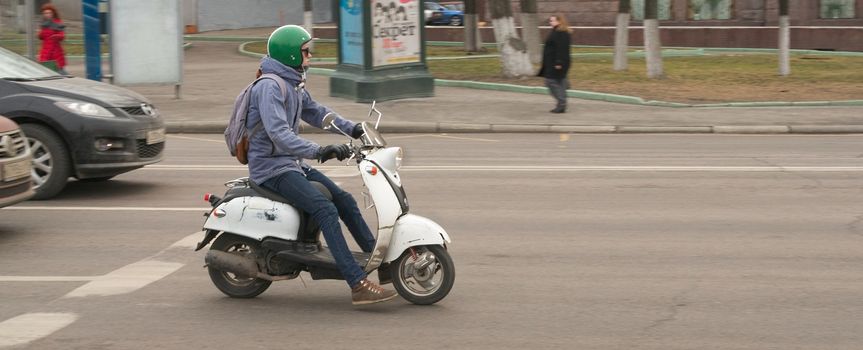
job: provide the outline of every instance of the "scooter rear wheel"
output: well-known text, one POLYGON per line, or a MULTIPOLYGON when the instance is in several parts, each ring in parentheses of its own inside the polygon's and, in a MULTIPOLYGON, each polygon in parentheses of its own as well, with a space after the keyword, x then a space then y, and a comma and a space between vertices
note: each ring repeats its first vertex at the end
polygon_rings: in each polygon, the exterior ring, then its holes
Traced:
POLYGON ((449 292, 454 285, 455 273, 454 262, 444 247, 437 245, 414 247, 406 251, 397 260, 393 262, 391 270, 393 285, 400 296, 412 303, 420 305, 430 305, 442 300, 449 292))
MULTIPOLYGON (((235 274, 208 267, 208 271, 212 281, 217 288, 222 292, 227 295, 234 298, 253 298, 262 293, 271 285, 271 281, 255 278, 237 276, 235 274)), ((256 255, 261 251, 260 242, 244 237, 228 233, 222 233, 212 244, 210 249, 241 255, 255 254, 256 255)))

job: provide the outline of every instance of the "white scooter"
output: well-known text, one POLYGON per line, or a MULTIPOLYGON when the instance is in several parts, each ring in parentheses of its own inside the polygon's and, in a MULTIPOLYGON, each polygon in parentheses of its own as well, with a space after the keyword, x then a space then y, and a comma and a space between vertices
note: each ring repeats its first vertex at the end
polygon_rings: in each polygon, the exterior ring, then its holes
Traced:
MULTIPOLYGON (((329 250, 321 245, 319 225, 308 215, 293 207, 288 200, 273 192, 258 186, 246 177, 226 182, 228 188, 223 199, 209 193, 204 197, 213 207, 204 223, 205 237, 197 246, 196 252, 214 241, 204 259, 211 279, 218 289, 228 296, 238 298, 252 298, 264 292, 273 281, 294 279, 303 271, 308 271, 313 279, 343 279, 329 250)), ((431 220, 410 213, 407 198, 398 173, 403 157, 402 148, 387 146, 377 129, 382 115, 373 104, 369 116, 377 112, 377 122, 373 128, 369 122, 361 123, 365 133, 361 138, 361 145, 350 144, 354 155, 347 161, 355 160, 363 181, 370 195, 379 218, 375 247, 371 253, 353 252, 354 258, 367 273, 377 270, 382 283, 392 282, 399 295, 412 303, 426 305, 438 302, 448 294, 454 284, 455 274, 454 265, 446 246, 451 239, 443 228, 431 220)), ((333 198, 322 184, 312 182, 326 197, 333 198)), ((327 129, 336 127, 329 115, 323 122, 327 129)))

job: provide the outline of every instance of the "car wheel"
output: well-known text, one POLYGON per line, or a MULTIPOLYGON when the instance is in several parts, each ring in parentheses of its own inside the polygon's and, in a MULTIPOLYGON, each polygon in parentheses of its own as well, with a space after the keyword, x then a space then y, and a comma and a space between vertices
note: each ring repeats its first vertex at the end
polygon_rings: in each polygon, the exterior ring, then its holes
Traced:
POLYGON ((21 128, 26 136, 33 156, 31 176, 35 193, 33 199, 39 200, 46 199, 56 196, 65 186, 71 171, 69 154, 63 140, 54 132, 45 126, 34 124, 22 124, 21 128))
POLYGON ((452 26, 460 26, 462 23, 462 18, 458 16, 452 16, 449 23, 452 26))

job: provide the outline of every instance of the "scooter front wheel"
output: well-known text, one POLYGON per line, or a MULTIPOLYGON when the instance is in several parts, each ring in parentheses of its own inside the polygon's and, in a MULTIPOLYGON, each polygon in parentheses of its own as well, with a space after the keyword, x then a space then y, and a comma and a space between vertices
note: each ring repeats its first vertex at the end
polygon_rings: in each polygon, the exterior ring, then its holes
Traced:
MULTIPOLYGON (((272 282, 263 279, 239 276, 233 273, 219 270, 212 267, 208 267, 208 271, 212 281, 217 288, 222 292, 227 295, 234 298, 253 298, 262 293, 270 286, 272 282)), ((254 240, 228 233, 222 233, 212 244, 210 249, 241 255, 256 254, 261 251, 260 243, 254 240)))
POLYGON ((393 285, 401 297, 412 303, 420 305, 430 305, 442 300, 450 291, 454 284, 455 270, 452 259, 444 247, 436 245, 413 247, 407 250, 391 265, 395 268, 391 270, 393 285))

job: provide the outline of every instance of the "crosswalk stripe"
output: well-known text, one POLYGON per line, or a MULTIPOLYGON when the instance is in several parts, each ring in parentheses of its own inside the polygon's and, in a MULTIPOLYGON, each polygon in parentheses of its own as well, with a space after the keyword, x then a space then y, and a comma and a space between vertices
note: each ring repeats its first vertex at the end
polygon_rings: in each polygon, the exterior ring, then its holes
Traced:
POLYGON ((107 296, 131 293, 168 276, 183 267, 185 263, 171 261, 176 259, 177 254, 184 256, 189 253, 194 245, 203 235, 198 231, 183 238, 152 256, 122 267, 103 276, 98 277, 86 284, 66 294, 63 298, 69 298, 93 296, 107 296))
POLYGON ((0 347, 5 347, 23 345, 47 336, 73 323, 79 317, 73 313, 28 313, 0 322, 0 347))

